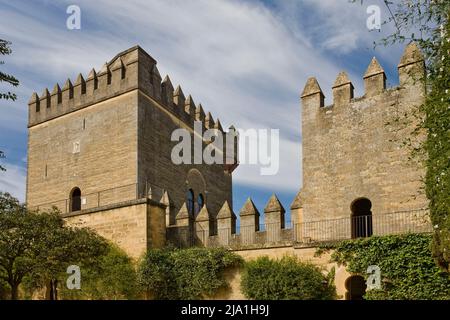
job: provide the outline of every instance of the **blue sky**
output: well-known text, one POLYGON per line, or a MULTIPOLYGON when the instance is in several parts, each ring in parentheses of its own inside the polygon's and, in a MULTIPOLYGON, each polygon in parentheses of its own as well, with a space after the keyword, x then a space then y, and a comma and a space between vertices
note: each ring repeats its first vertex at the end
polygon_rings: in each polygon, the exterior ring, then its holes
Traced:
MULTIPOLYGON (((402 51, 401 47, 373 47, 373 43, 392 31, 392 26, 382 26, 381 32, 368 30, 366 26, 367 6, 374 3, 380 6, 383 20, 388 17, 382 1, 376 0, 353 4, 345 0, 309 0, 249 1, 226 0, 68 1, 18 1, 0 0, 0 38, 12 41, 13 54, 5 59, 2 71, 13 74, 22 82, 16 90, 19 99, 13 103, 0 100, 0 150, 4 150, 8 158, 0 160, 8 170, 0 175, 0 190, 7 191, 24 201, 26 176, 27 118, 27 102, 34 90, 40 94, 46 86, 51 90, 57 81, 61 86, 69 76, 73 81, 80 72, 86 75, 92 67, 99 68, 117 53, 137 44, 156 58, 161 75, 169 74, 174 84, 180 84, 185 94, 190 94, 227 127, 232 124, 239 128, 272 128, 280 130, 280 170, 276 176, 261 176, 257 165, 241 165, 234 173, 234 209, 237 213, 247 197, 251 196, 261 212, 271 194, 276 193, 287 209, 301 186, 301 141, 300 94, 308 77, 316 76, 327 98, 326 103, 331 104, 331 86, 340 70, 346 70, 355 86, 355 96, 363 95, 362 76, 372 57, 376 56, 385 70, 390 86, 397 83, 397 66, 402 51), (66 25, 66 7, 76 3, 81 9, 81 30, 67 30, 66 25)), ((0 84, 1 92, 8 88, 0 84)))

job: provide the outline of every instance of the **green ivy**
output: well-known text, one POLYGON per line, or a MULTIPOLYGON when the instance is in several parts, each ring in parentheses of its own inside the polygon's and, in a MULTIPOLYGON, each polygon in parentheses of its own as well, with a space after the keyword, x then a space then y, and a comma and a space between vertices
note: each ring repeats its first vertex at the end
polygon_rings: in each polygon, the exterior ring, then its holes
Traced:
POLYGON ((156 299, 163 299, 172 300, 181 299, 185 300, 190 299, 199 299, 214 295, 219 289, 228 286, 224 276, 224 271, 228 268, 237 266, 241 264, 242 260, 239 256, 223 248, 196 248, 180 249, 166 248, 164 249, 155 249, 149 250, 140 264, 138 272, 138 280, 143 289, 156 299))
POLYGON ((365 294, 365 299, 414 300, 427 300, 450 299, 450 276, 436 265, 431 254, 432 236, 424 234, 407 234, 404 235, 376 236, 354 240, 349 240, 333 244, 323 245, 318 249, 317 255, 325 251, 333 250, 331 260, 341 265, 345 265, 350 273, 359 274, 367 278, 367 268, 371 265, 376 265, 380 267, 382 280, 382 290, 370 290, 365 294))
POLYGON ((250 299, 267 300, 330 300, 336 298, 336 290, 333 283, 334 277, 334 270, 325 276, 320 268, 314 265, 299 261, 296 257, 286 256, 278 260, 274 260, 264 256, 246 263, 241 282, 241 287, 246 297, 250 299))

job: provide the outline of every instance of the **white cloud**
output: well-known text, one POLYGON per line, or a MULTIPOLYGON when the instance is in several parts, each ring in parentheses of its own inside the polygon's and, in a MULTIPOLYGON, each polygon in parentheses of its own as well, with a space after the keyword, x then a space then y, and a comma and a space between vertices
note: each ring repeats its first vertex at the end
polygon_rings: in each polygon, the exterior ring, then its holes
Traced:
POLYGON ((5 172, 1 171, 0 174, 0 191, 4 192, 8 192, 18 199, 23 202, 25 199, 26 172, 23 168, 19 166, 6 163, 4 166, 7 170, 5 172))
MULTIPOLYGON (((23 86, 19 91, 21 107, 0 119, 0 125, 13 129, 22 128, 26 131, 26 102, 31 94, 31 88, 40 93, 44 87, 52 88, 56 82, 63 83, 68 76, 74 78, 78 72, 87 73, 90 68, 99 66, 119 52, 138 43, 157 60, 162 75, 168 72, 174 84, 180 83, 186 95, 191 93, 197 103, 201 101, 206 111, 211 111, 214 117, 219 117, 224 125, 234 125, 240 128, 279 128, 281 140, 280 174, 270 177, 259 176, 259 168, 238 168, 233 179, 243 184, 269 188, 296 191, 301 183, 300 159, 300 93, 309 75, 317 77, 326 95, 330 96, 331 86, 341 67, 322 54, 323 50, 332 49, 341 52, 348 52, 361 45, 364 32, 359 25, 365 18, 353 12, 344 4, 336 4, 337 1, 305 1, 311 11, 305 12, 305 6, 296 1, 279 1, 280 11, 270 10, 258 2, 192 0, 114 1, 78 1, 82 14, 82 30, 70 31, 65 28, 65 8, 73 1, 67 1, 56 4, 46 2, 39 4, 39 12, 29 12, 29 4, 15 2, 0 13, 0 30, 13 42, 15 51, 7 63, 21 76, 23 86), (310 24, 308 18, 315 17, 318 23, 310 24), (311 27, 304 29, 305 23, 311 27)), ((361 76, 349 73, 357 88, 361 87, 361 76)))

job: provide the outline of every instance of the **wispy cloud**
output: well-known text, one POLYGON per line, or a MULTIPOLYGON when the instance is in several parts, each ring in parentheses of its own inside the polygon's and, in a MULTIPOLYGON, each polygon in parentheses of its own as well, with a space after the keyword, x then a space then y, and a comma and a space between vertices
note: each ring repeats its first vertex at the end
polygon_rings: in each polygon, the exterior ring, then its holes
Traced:
MULTIPOLYGON (((56 4, 46 1, 20 2, 0 1, 3 8, 0 14, 0 35, 14 42, 14 53, 7 61, 9 69, 19 77, 23 84, 19 91, 19 106, 11 106, 10 112, 0 118, 0 127, 26 134, 26 104, 32 90, 41 91, 46 87, 52 87, 56 82, 63 83, 67 77, 73 78, 80 72, 86 74, 91 67, 99 67, 118 52, 138 43, 157 60, 160 71, 170 75, 174 83, 180 83, 185 93, 190 94, 225 125, 233 124, 239 128, 280 128, 280 173, 274 177, 260 176, 258 167, 243 166, 236 171, 233 179, 240 184, 280 190, 296 191, 301 184, 301 127, 299 95, 308 76, 317 76, 326 95, 330 96, 331 86, 338 72, 353 63, 338 63, 339 57, 369 45, 365 23, 365 15, 357 5, 350 5, 342 1, 275 1, 270 5, 257 1, 158 0, 148 1, 78 1, 82 14, 82 30, 70 31, 65 28, 66 8, 73 1, 61 1, 56 4)), ((356 88, 361 88, 361 74, 355 74, 351 67, 349 76, 354 79, 356 88)), ((14 178, 12 170, 4 181, 14 178)))

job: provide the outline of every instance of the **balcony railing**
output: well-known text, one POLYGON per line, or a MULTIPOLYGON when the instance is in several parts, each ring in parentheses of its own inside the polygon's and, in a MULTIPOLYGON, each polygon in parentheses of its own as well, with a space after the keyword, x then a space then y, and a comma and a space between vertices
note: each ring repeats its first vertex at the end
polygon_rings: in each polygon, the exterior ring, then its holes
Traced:
POLYGON ((299 223, 294 225, 294 241, 300 243, 306 243, 323 242, 364 237, 368 237, 372 235, 385 235, 409 233, 425 233, 432 232, 432 228, 427 209, 418 209, 420 210, 403 211, 380 214, 352 217, 347 217, 343 218, 299 223))
POLYGON ((60 210, 63 214, 71 212, 75 212, 80 210, 93 209, 100 207, 117 204, 123 202, 145 198, 146 194, 148 198, 160 201, 165 191, 165 189, 150 183, 146 183, 140 186, 136 183, 130 184, 86 194, 82 193, 80 197, 73 197, 72 199, 68 198, 45 203, 29 207, 32 210, 49 210, 55 207, 60 210))

